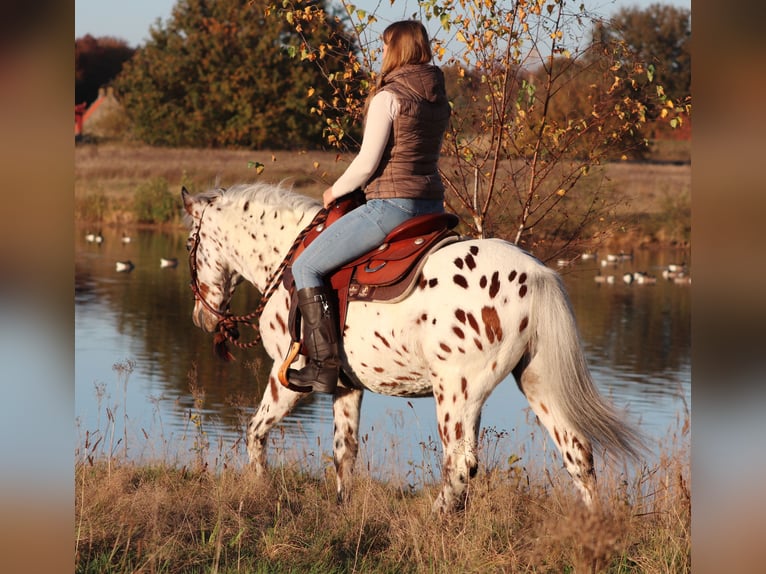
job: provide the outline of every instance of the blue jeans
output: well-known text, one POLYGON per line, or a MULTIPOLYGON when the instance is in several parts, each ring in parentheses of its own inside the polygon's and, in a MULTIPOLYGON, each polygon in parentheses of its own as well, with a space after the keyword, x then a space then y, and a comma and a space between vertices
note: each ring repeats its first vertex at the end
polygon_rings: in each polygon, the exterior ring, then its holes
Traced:
POLYGON ((385 237, 396 227, 407 220, 418 215, 444 212, 443 200, 408 199, 395 198, 391 199, 372 199, 343 216, 319 234, 316 238, 299 256, 294 263, 292 269, 297 289, 317 287, 324 285, 324 277, 334 270, 377 247, 384 242, 385 237))

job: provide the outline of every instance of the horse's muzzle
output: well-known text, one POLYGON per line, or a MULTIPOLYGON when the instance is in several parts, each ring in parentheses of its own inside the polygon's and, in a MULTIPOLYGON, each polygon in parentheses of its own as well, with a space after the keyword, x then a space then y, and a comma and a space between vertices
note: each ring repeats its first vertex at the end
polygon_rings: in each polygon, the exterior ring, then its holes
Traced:
POLYGON ((203 305, 196 301, 192 316, 194 325, 208 332, 212 332, 216 331, 218 324, 218 318, 206 311, 203 305))

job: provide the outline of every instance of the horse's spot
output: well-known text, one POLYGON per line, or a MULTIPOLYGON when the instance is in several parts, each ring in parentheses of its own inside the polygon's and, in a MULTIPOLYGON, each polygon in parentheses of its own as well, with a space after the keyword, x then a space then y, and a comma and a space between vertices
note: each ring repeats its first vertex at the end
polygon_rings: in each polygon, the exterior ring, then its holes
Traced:
POLYGON ((463 260, 459 258, 456 258, 453 263, 454 263, 454 265, 460 269, 464 268, 463 267, 463 260))
POLYGON ((560 436, 557 428, 555 426, 554 429, 554 435, 556 442, 559 446, 562 446, 562 444, 560 436))
POLYGON ((249 208, 249 201, 246 201, 243 207, 243 211, 247 212, 249 208))
POLYGON ((429 287, 433 288, 434 287, 438 284, 438 280, 437 278, 433 278, 428 281, 428 283, 429 287))
POLYGON ((470 252, 475 256, 478 254, 479 250, 478 246, 474 245, 470 247, 470 252))
POLYGON ((522 320, 519 327, 519 332, 523 332, 527 327, 528 325, 529 319, 526 315, 522 320))
POLYGON ((276 402, 278 398, 278 388, 276 379, 272 376, 271 376, 269 381, 270 385, 270 389, 272 397, 272 399, 276 402))
POLYGON ((427 282, 425 278, 421 276, 421 277, 418 283, 418 289, 422 289, 421 290, 425 288, 427 284, 427 282))
POLYGON ((468 283, 465 277, 459 274, 454 274, 453 279, 454 283, 464 288, 468 288, 468 283))
POLYGON ((377 338, 379 338, 386 347, 390 348, 390 345, 386 338, 382 336, 379 332, 375 331, 374 334, 377 338))
POLYGON ((464 333, 460 327, 454 326, 453 331, 458 338, 462 339, 466 338, 464 333))
POLYGON ((494 307, 482 307, 482 318, 485 329, 485 333, 490 343, 494 343, 496 338, 499 343, 502 339, 503 335, 500 320, 497 311, 494 307))
POLYGON ((259 219, 263 219, 265 215, 265 210, 263 210, 259 217, 259 219))
POLYGON ((509 274, 508 279, 509 282, 513 282, 517 274, 518 273, 514 270, 509 274))
POLYGON ((527 291, 527 285, 521 285, 520 289, 519 290, 519 297, 522 298, 526 295, 527 291))
POLYGON ((569 462, 569 463, 574 464, 574 461, 572 456, 570 452, 568 451, 566 451, 566 457, 569 462))
POLYGON ((480 333, 478 322, 475 318, 471 313, 468 313, 467 317, 469 324, 474 330, 477 334, 481 334, 480 333))
POLYGON ((446 359, 446 357, 442 356, 438 354, 437 353, 436 358, 441 361, 445 361, 446 359))
POLYGON ((442 342, 441 344, 440 342, 440 348, 446 352, 449 353, 451 353, 451 349, 449 346, 442 342))
POLYGON ((445 424, 450 421, 450 414, 448 411, 444 416, 444 420, 445 424))
POLYGON ((462 377, 461 380, 461 392, 465 393, 467 389, 467 379, 464 377, 462 377))
POLYGON ((463 435, 463 427, 462 422, 457 422, 455 426, 455 436, 456 440, 458 440, 462 439, 463 435))
POLYGON ((493 371, 495 371, 497 367, 497 363, 495 360, 492 364, 491 369, 493 371))
POLYGON ((250 237, 255 241, 257 240, 257 238, 255 234, 256 233, 250 233, 250 237))
POLYGON ((465 261, 467 266, 469 270, 473 270, 476 266, 476 264, 474 258, 471 254, 469 254, 465 257, 465 261))
POLYGON ((482 275, 479 282, 480 288, 484 289, 486 287, 487 283, 487 279, 485 275, 482 275))
POLYGON ((544 403, 540 402, 540 407, 542 411, 546 414, 549 414, 549 411, 547 407, 544 403))
POLYGON ((455 316, 461 323, 465 323, 466 317, 465 311, 461 309, 457 309, 455 312, 455 316))
POLYGON ((489 294, 490 298, 494 298, 497 294, 500 288, 499 274, 496 270, 492 276, 490 285, 489 294))
POLYGON ((374 369, 373 369, 376 373, 380 373, 384 372, 384 369, 381 367, 374 367, 374 369))
POLYGON ((287 327, 285 322, 281 315, 276 315, 276 318, 282 330, 282 334, 287 332, 287 327))
POLYGON ((474 338, 474 342, 479 351, 481 351, 483 350, 483 346, 481 342, 478 338, 474 338))
POLYGON ((525 273, 521 273, 521 274, 519 277, 519 283, 521 284, 525 283, 525 282, 527 278, 527 274, 525 273))

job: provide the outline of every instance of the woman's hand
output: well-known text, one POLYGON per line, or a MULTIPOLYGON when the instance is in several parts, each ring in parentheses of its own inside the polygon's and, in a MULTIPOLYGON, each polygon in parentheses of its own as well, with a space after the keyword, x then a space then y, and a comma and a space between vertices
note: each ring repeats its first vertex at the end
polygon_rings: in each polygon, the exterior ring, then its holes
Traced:
POLYGON ((335 200, 335 199, 332 194, 332 187, 328 187, 323 193, 323 203, 325 208, 328 208, 335 200))

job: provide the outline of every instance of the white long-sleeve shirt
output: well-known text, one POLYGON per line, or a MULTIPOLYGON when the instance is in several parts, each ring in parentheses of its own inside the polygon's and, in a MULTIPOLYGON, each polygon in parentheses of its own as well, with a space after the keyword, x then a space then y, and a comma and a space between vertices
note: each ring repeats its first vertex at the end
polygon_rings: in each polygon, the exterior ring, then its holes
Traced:
POLYGON ((332 186, 332 195, 335 199, 351 192, 367 183, 379 164, 388 141, 394 121, 399 112, 399 102, 393 94, 387 91, 380 91, 371 100, 367 111, 366 122, 360 151, 345 171, 335 182, 332 186))

